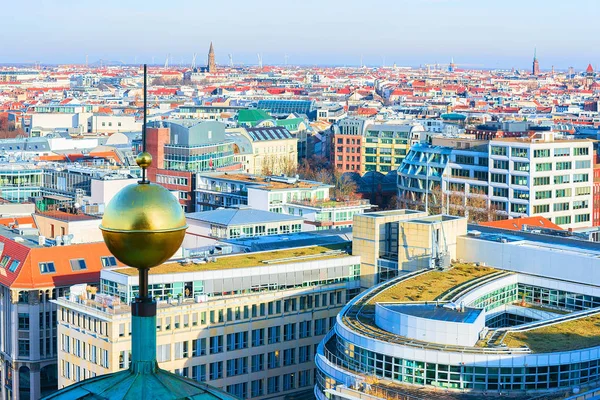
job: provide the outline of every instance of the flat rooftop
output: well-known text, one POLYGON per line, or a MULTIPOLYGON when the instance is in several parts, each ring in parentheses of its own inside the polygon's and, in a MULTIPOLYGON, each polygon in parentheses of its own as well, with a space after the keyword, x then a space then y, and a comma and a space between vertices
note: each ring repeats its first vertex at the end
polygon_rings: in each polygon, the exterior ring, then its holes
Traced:
POLYGON ((503 341, 508 347, 515 348, 526 346, 536 353, 543 353, 574 350, 592 347, 596 346, 600 346, 600 315, 598 314, 589 317, 568 321, 523 332, 511 332, 507 334, 503 341))
MULTIPOLYGON (((254 267, 297 262, 320 260, 334 258, 347 257, 349 256, 345 251, 347 244, 343 243, 341 244, 322 245, 315 245, 307 247, 300 247, 274 251, 251 253, 216 257, 214 262, 184 264, 180 262, 176 262, 166 263, 151 269, 148 274, 153 275, 220 270, 254 267)), ((112 269, 114 272, 132 276, 138 276, 137 269, 125 267, 112 269)))
POLYGON ((480 267, 473 264, 453 264, 453 268, 447 271, 432 271, 398 283, 379 293, 369 301, 370 305, 379 302, 395 302, 418 301, 434 301, 438 297, 458 286, 467 282, 499 271, 492 268, 486 267, 480 267))
POLYGON ((302 180, 298 180, 294 183, 288 183, 270 180, 266 180, 270 177, 255 176, 244 174, 234 174, 226 173, 228 174, 216 175, 212 175, 210 176, 216 179, 224 179, 255 184, 262 189, 269 190, 275 190, 297 188, 307 188, 330 187, 330 185, 322 184, 324 183, 302 180))
POLYGON ((427 304, 405 303, 403 304, 381 304, 379 305, 394 311, 403 314, 426 319, 448 322, 467 323, 473 323, 484 310, 475 308, 465 307, 464 312, 459 310, 444 306, 445 305, 427 304))

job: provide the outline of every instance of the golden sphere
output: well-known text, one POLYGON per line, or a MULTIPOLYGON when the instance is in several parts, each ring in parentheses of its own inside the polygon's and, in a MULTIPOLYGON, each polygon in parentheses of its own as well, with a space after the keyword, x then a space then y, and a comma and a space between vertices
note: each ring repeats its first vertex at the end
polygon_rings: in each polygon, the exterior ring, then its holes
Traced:
POLYGON ((112 254, 123 263, 129 266, 140 269, 147 269, 161 264, 170 258, 179 248, 183 240, 187 226, 184 213, 177 199, 166 189, 160 185, 148 183, 139 183, 126 186, 116 194, 106 207, 100 228, 105 242, 112 254))
POLYGON ((147 168, 151 165, 152 161, 152 157, 150 153, 146 152, 140 152, 136 157, 136 161, 137 165, 141 168, 147 168))

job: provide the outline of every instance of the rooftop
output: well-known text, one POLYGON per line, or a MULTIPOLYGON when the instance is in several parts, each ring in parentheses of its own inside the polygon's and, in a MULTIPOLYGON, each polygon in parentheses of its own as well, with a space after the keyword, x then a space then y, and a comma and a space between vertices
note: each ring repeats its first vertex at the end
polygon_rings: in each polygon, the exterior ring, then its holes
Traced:
POLYGON ((561 351, 567 351, 598 346, 600 346, 600 315, 597 314, 589 317, 573 320, 522 332, 509 332, 502 342, 509 347, 515 348, 526 346, 536 353, 543 353, 561 351))
POLYGON ((198 212, 186 214, 186 219, 201 221, 213 224, 226 226, 249 225, 261 223, 267 223, 287 221, 301 221, 304 219, 299 216, 297 217, 284 214, 254 209, 246 206, 242 206, 237 208, 219 209, 210 211, 198 212))
POLYGON ((378 302, 426 301, 432 301, 459 285, 486 275, 497 272, 497 270, 487 267, 479 267, 473 264, 454 264, 453 268, 447 271, 432 271, 398 283, 377 294, 369 303, 374 304, 378 302))
MULTIPOLYGON (((166 263, 154 268, 148 272, 152 275, 193 272, 207 271, 264 266, 271 264, 289 263, 294 262, 319 260, 349 256, 345 251, 347 245, 344 243, 321 246, 317 245, 305 247, 300 247, 283 250, 265 252, 247 253, 239 255, 224 256, 215 258, 215 262, 201 263, 190 263, 186 264, 179 262, 166 263)), ((138 276, 138 270, 133 268, 126 267, 116 269, 113 271, 131 276, 138 276)))
POLYGON ((238 173, 228 173, 221 175, 213 175, 211 176, 217 179, 223 179, 235 181, 239 181, 259 185, 261 189, 272 190, 302 188, 306 189, 322 187, 327 187, 331 186, 319 182, 303 180, 298 179, 293 183, 280 182, 272 179, 272 177, 257 176, 253 175, 238 173))
POLYGON ((409 303, 392 303, 388 304, 379 304, 395 312, 416 317, 427 319, 450 322, 467 323, 473 323, 481 313, 482 309, 466 307, 464 311, 454 309, 449 307, 433 304, 409 303))

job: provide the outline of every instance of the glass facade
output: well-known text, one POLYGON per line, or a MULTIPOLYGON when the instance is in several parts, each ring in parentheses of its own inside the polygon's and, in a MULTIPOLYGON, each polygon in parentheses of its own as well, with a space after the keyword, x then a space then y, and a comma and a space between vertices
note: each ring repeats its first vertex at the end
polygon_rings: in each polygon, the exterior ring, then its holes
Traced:
POLYGON ((31 197, 38 197, 41 195, 42 177, 43 171, 40 169, 35 169, 0 169, 0 189, 1 197, 12 202, 22 202, 27 200, 31 197))
POLYGON ((226 143, 212 144, 201 146, 193 146, 165 145, 165 169, 180 171, 200 172, 228 166, 235 164, 233 142, 224 142, 226 143))

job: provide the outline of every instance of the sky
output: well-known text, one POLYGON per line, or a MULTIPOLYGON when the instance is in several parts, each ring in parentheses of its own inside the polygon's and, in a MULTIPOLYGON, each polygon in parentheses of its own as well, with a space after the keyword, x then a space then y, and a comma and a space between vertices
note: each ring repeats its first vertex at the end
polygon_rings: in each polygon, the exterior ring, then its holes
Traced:
POLYGON ((193 53, 198 53, 196 64, 204 64, 210 41, 214 43, 217 64, 227 64, 231 53, 235 64, 257 64, 257 53, 261 54, 264 64, 283 64, 287 53, 288 65, 359 65, 362 60, 365 65, 376 66, 386 65, 411 66, 449 62, 452 57, 460 68, 530 68, 535 47, 541 69, 565 69, 571 66, 583 71, 588 63, 600 67, 600 35, 597 27, 600 20, 600 0, 276 0, 144 0, 29 0, 8 2, 2 6, 5 17, 0 28, 0 63, 85 63, 87 54, 90 63, 100 60, 120 61, 127 64, 148 63, 164 64, 168 54, 173 65, 191 65, 193 53))

